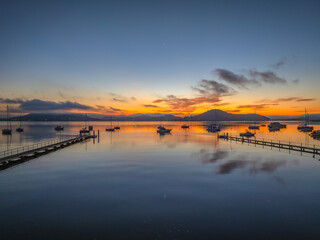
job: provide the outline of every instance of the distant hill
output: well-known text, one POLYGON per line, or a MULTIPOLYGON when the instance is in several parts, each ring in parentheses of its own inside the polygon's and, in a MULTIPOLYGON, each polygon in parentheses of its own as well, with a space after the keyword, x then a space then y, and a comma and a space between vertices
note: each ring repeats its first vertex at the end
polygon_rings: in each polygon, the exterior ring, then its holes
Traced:
MULTIPOLYGON (((255 114, 236 114, 228 113, 221 110, 217 109, 215 110, 210 110, 204 113, 190 117, 184 118, 172 115, 173 114, 162 114, 158 113, 148 114, 118 115, 89 114, 88 113, 87 121, 109 121, 112 119, 115 121, 179 121, 183 120, 198 121, 266 121, 270 118, 261 115, 255 114)), ((14 121, 72 121, 85 121, 85 117, 84 114, 70 113, 61 114, 53 113, 31 113, 26 115, 18 117, 12 117, 11 120, 14 121)), ((1 118, 0 120, 4 121, 5 119, 1 118)))
POLYGON ((215 110, 210 110, 204 113, 191 117, 190 120, 195 121, 265 121, 269 120, 269 118, 258 114, 234 114, 223 111, 218 109, 213 109, 215 110))
MULTIPOLYGON (((117 121, 178 121, 182 118, 169 114, 145 114, 123 115, 107 115, 91 114, 87 114, 87 121, 110 121, 111 119, 117 121)), ((70 113, 65 114, 49 113, 31 113, 26 115, 17 117, 11 117, 10 119, 13 121, 85 121, 85 117, 84 114, 70 113)), ((4 121, 6 119, 0 119, 0 120, 4 121)))
MULTIPOLYGON (((297 120, 301 121, 305 120, 305 115, 272 115, 268 116, 270 119, 275 120, 297 120)), ((320 114, 310 114, 309 117, 310 120, 313 121, 320 120, 320 114)))

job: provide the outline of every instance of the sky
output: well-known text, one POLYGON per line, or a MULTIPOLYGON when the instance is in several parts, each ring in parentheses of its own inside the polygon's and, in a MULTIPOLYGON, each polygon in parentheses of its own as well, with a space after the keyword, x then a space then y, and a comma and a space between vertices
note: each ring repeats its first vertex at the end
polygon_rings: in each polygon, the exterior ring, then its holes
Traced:
POLYGON ((132 1, 11 1, 1 1, 0 15, 0 113, 5 111, 7 104, 13 114, 22 114, 34 112, 67 112, 112 114, 165 113, 179 115, 197 114, 216 108, 233 113, 256 113, 264 115, 296 115, 303 114, 306 108, 309 113, 320 113, 320 1, 226 1, 180 1, 176 0, 132 1))

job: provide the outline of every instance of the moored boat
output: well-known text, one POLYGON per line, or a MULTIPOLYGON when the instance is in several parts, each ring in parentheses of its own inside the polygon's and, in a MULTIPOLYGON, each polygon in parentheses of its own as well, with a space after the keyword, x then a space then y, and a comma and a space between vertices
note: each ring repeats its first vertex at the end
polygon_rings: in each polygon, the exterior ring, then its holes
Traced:
POLYGON ((301 124, 298 124, 300 125, 296 128, 300 131, 303 132, 312 132, 314 128, 312 127, 314 126, 310 126, 309 123, 309 114, 308 116, 307 112, 305 108, 305 123, 301 124))
POLYGON ((273 129, 274 130, 279 129, 277 130, 284 128, 286 128, 286 124, 283 124, 279 122, 271 122, 268 126, 269 129, 273 129))
POLYGON ((161 125, 159 125, 157 131, 157 133, 161 134, 170 133, 172 129, 168 129, 161 125))
POLYGON ((189 126, 185 124, 184 124, 180 127, 184 129, 190 128, 189 127, 189 126))
POLYGON ((216 132, 220 131, 220 126, 216 124, 212 124, 208 126, 207 129, 208 132, 216 132))
POLYGON ((311 133, 310 132, 310 136, 316 138, 320 138, 320 130, 316 130, 311 133))
POLYGON ((253 133, 247 130, 245 133, 240 133, 240 136, 243 137, 251 137, 255 136, 255 133, 253 133))
POLYGON ((23 132, 24 130, 21 126, 21 120, 20 122, 19 120, 18 125, 16 129, 17 132, 23 132))
POLYGON ((260 128, 260 126, 256 125, 250 125, 248 128, 252 130, 259 130, 260 128))
POLYGON ((9 112, 9 108, 7 104, 7 112, 6 116, 7 124, 5 129, 2 129, 2 134, 5 135, 11 135, 12 133, 12 128, 10 118, 9 112))

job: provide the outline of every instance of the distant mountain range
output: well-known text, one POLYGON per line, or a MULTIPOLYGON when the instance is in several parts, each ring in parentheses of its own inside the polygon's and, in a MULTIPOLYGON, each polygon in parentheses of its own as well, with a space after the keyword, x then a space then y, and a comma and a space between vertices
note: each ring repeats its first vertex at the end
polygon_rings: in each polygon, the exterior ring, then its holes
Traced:
MULTIPOLYGON (((218 109, 214 109, 198 115, 194 115, 189 117, 181 117, 175 116, 171 114, 159 114, 161 113, 148 114, 119 115, 117 115, 88 114, 87 121, 109 121, 112 119, 115 121, 184 121, 188 120, 193 121, 266 121, 270 118, 261 115, 255 114, 236 114, 228 113, 224 111, 218 109)), ((12 117, 11 120, 14 121, 73 121, 85 121, 85 117, 84 114, 70 113, 63 114, 53 113, 31 113, 26 115, 18 117, 12 117)), ((3 117, 1 120, 2 121, 6 120, 3 117)))
MULTIPOLYGON (((294 116, 290 115, 269 115, 271 116, 267 116, 272 120, 296 120, 301 121, 305 120, 305 115, 292 115, 294 116)), ((309 114, 309 117, 310 121, 319 121, 320 119, 320 114, 309 114)))

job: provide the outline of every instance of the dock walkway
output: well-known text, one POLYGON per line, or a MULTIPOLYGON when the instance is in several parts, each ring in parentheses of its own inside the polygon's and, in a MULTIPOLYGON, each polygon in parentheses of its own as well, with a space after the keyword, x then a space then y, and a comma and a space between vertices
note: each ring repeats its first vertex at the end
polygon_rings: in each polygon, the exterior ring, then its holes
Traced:
POLYGON ((26 161, 29 159, 37 157, 57 150, 88 139, 97 137, 95 135, 82 135, 78 136, 74 136, 66 138, 61 138, 55 139, 48 141, 26 146, 16 148, 3 151, 0 152, 0 170, 26 161))
POLYGON ((298 145, 293 144, 289 143, 284 143, 280 141, 271 141, 273 140, 268 141, 259 139, 243 137, 230 136, 227 134, 223 134, 225 135, 218 135, 218 138, 221 138, 227 140, 245 143, 265 146, 273 148, 285 149, 291 151, 295 151, 303 153, 307 153, 315 155, 320 155, 320 148, 316 147, 317 146, 312 147, 308 146, 303 146, 302 144, 298 145))

